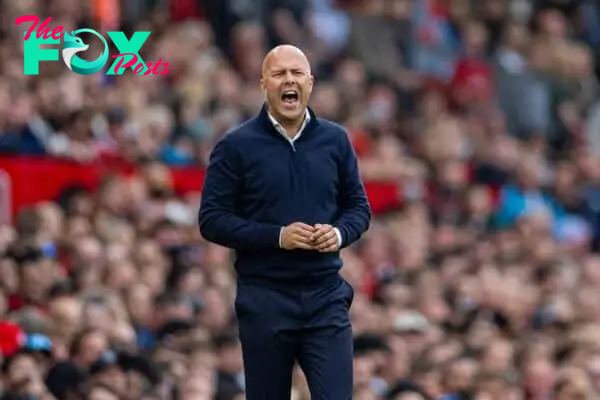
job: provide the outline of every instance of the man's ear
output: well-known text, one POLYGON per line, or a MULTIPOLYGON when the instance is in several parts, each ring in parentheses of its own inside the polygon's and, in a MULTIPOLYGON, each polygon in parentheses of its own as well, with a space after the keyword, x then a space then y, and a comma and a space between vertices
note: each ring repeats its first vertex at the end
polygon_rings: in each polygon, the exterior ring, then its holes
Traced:
POLYGON ((259 80, 259 85, 261 89, 262 90, 264 91, 265 90, 264 86, 265 82, 264 78, 261 74, 261 76, 259 80))

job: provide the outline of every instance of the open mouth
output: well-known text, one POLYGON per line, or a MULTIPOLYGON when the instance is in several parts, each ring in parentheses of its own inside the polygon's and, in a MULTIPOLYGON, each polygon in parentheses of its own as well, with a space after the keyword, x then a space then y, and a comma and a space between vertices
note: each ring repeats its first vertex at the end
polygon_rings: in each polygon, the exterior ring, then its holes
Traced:
POLYGON ((298 92, 295 90, 287 90, 285 91, 284 91, 281 97, 282 101, 286 104, 294 104, 298 101, 299 95, 298 97, 298 92))

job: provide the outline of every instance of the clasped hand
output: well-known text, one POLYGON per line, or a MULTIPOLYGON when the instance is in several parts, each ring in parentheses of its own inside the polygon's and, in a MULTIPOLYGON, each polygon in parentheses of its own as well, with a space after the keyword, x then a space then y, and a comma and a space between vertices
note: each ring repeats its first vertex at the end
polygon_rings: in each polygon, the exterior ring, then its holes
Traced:
POLYGON ((282 247, 288 250, 297 249, 312 250, 316 250, 320 252, 332 252, 338 250, 339 246, 337 234, 333 226, 326 224, 317 224, 314 226, 299 222, 295 222, 285 227, 282 233, 282 247))

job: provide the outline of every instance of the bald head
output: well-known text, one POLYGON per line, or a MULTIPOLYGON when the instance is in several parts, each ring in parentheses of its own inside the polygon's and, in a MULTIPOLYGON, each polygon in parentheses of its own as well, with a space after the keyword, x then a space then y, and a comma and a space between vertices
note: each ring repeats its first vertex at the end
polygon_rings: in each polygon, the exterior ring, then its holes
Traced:
POLYGON ((297 47, 289 45, 282 45, 274 48, 267 54, 263 62, 260 84, 267 101, 268 109, 272 116, 293 133, 299 128, 304 120, 313 85, 313 78, 308 60, 304 53, 297 47))
POLYGON ((301 62, 304 66, 310 76, 311 70, 310 65, 308 60, 306 56, 302 50, 295 46, 291 45, 279 45, 268 52, 263 61, 262 68, 262 77, 264 77, 267 71, 268 71, 272 64, 276 64, 280 59, 295 59, 301 62))

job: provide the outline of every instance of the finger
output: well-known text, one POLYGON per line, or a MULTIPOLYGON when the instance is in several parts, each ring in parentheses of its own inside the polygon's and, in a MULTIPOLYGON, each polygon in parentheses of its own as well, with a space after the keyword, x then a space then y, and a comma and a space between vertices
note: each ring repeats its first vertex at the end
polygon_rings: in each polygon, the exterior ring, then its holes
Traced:
POLYGON ((321 249, 326 249, 337 244, 335 239, 331 239, 321 244, 315 247, 320 250, 321 249))
POLYGON ((315 231, 315 227, 312 226, 301 222, 296 222, 292 225, 296 228, 313 233, 315 231))
POLYGON ((329 232, 329 231, 333 228, 327 225, 323 225, 315 231, 312 235, 312 240, 315 241, 319 240, 322 236, 329 232))
POLYGON ((330 241, 336 237, 335 232, 332 230, 331 230, 327 232, 320 237, 316 239, 315 244, 318 246, 322 245, 327 242, 330 241))
POLYGON ((308 241, 311 241, 313 236, 313 232, 301 229, 299 229, 294 232, 294 233, 299 236, 303 238, 308 241))
POLYGON ((318 251, 324 253, 337 251, 338 249, 337 244, 333 244, 323 249, 318 249, 318 251))
POLYGON ((296 241, 294 244, 296 249, 311 250, 313 249, 313 246, 311 244, 301 241, 296 241))
POLYGON ((300 242, 308 245, 313 246, 313 242, 310 239, 310 235, 300 234, 302 233, 297 233, 292 236, 294 242, 300 242))
POLYGON ((309 232, 302 230, 298 230, 293 233, 293 237, 302 239, 302 241, 309 242, 312 240, 312 236, 311 232, 309 232))
POLYGON ((318 249, 326 249, 337 246, 337 241, 335 237, 333 238, 331 238, 323 243, 317 246, 318 249))

